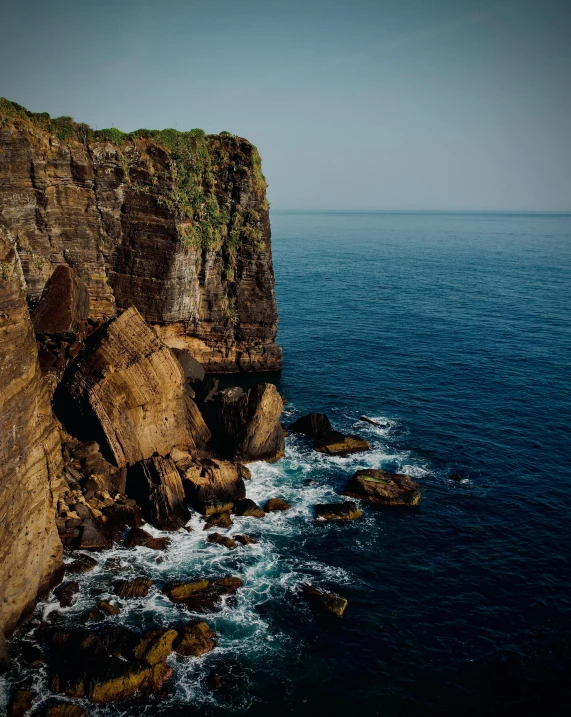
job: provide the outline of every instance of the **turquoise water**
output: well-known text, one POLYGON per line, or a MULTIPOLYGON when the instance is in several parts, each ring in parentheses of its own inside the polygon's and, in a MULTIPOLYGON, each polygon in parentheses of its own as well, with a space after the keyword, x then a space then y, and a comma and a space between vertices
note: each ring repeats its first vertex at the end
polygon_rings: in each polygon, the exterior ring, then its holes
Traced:
MULTIPOLYGON (((200 659, 175 663, 175 680, 168 694, 123 706, 90 709, 90 715, 186 715, 225 714, 368 715, 397 716, 569 714, 571 645, 570 497, 571 215, 272 212, 274 257, 285 369, 275 379, 287 398, 285 423, 310 410, 326 412, 338 429, 361 433, 373 444, 370 453, 334 459, 315 453, 302 437, 288 437, 286 459, 273 465, 256 464, 246 493, 259 502, 278 495, 292 503, 293 510, 261 519, 238 518, 229 532, 255 535, 260 543, 231 552, 206 542, 200 519, 193 517, 194 533, 178 532, 163 557, 145 548, 112 551, 125 567, 121 577, 147 574, 156 581, 147 599, 124 601, 122 615, 107 620, 146 628, 188 620, 190 615, 161 596, 160 587, 169 579, 233 573, 245 581, 237 602, 208 620, 220 635, 218 649, 200 659), (426 487, 418 509, 369 511, 353 525, 316 525, 312 506, 336 497, 349 476, 359 467, 380 467, 408 472, 426 487), (305 580, 330 588, 350 599, 345 617, 335 622, 318 621, 293 594, 305 580), (205 675, 223 666, 236 678, 226 692, 211 692, 205 675), (359 421, 363 413, 387 424, 379 429, 359 421), (459 483, 448 479, 456 471, 465 478, 459 483)), ((39 605, 31 629, 52 612, 58 624, 81 624, 96 602, 110 594, 110 574, 98 569, 80 578, 82 597, 70 608, 61 610, 53 598, 39 605)), ((21 663, 11 676, 12 684, 34 683, 42 701, 47 696, 45 673, 26 671, 21 663)))

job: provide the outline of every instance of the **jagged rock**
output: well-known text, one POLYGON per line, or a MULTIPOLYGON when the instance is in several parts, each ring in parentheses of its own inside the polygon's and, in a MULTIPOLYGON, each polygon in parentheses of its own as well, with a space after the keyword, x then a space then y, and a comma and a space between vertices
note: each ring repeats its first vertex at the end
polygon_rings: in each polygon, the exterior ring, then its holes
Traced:
POLYGON ((177 639, 178 635, 176 630, 171 629, 167 630, 154 630, 147 633, 136 646, 133 651, 135 659, 152 667, 153 666, 165 661, 173 649, 173 642, 177 639))
POLYGON ((234 513, 239 516, 261 518, 265 517, 265 511, 251 499, 246 498, 235 502, 234 507, 234 513))
POLYGON ((88 714, 87 710, 80 705, 68 702, 56 701, 50 701, 50 702, 45 713, 45 717, 84 717, 88 714))
POLYGON ((183 483, 186 499, 191 506, 204 515, 227 512, 231 510, 235 502, 245 497, 245 485, 239 475, 235 464, 225 461, 214 459, 203 459, 198 461, 185 472, 183 483))
POLYGON ((188 623, 179 634, 177 641, 175 642, 174 649, 178 655, 188 657, 198 657, 214 649, 216 645, 215 633, 206 622, 196 620, 188 623))
POLYGON ((232 522, 229 511, 224 513, 210 515, 206 520, 204 525, 203 530, 208 530, 213 527, 228 528, 232 526, 232 522))
POLYGON ((134 529, 143 523, 141 509, 135 504, 131 504, 131 499, 120 502, 115 502, 113 505, 103 508, 103 513, 106 519, 105 523, 101 528, 107 538, 119 542, 123 533, 126 528, 134 529))
POLYGON ((342 494, 347 496, 361 499, 373 504, 391 506, 413 506, 419 503, 423 487, 404 474, 393 474, 377 469, 364 469, 356 472, 346 485, 342 494))
POLYGON ((32 706, 34 700, 36 696, 35 693, 29 690, 19 689, 12 694, 8 706, 7 717, 22 717, 28 713, 32 706))
POLYGON ((80 535, 77 541, 76 546, 77 549, 95 551, 99 551, 111 548, 111 541, 105 537, 95 524, 93 521, 86 521, 80 529, 80 535))
POLYGON ((62 607, 69 607, 73 603, 75 595, 79 592, 79 584, 75 581, 69 581, 62 584, 54 590, 54 594, 62 607))
MULTIPOLYGON (((16 234, 9 233, 0 222, 0 546, 0 667, 2 662, 4 632, 10 632, 22 616, 32 610, 38 596, 46 594, 62 577, 62 548, 55 521, 55 505, 61 484, 62 455, 59 432, 53 418, 49 395, 38 364, 36 342, 27 306, 20 261, 16 252, 16 234)), ((0 206, 5 220, 4 182, 0 180, 0 206)), ((0 174, 6 170, 6 164, 0 158, 0 174)))
POLYGON ((76 441, 74 446, 71 449, 75 458, 79 460, 85 459, 90 456, 92 456, 100 452, 100 448, 99 444, 95 441, 91 440, 92 441, 80 442, 76 441))
POLYGON ((354 435, 346 435, 334 430, 328 418, 325 414, 311 413, 295 421, 289 428, 293 431, 304 434, 312 439, 315 450, 332 455, 341 456, 345 456, 352 453, 369 450, 370 446, 366 440, 354 435))
POLYGON ((152 584, 152 580, 145 578, 138 578, 131 580, 119 580, 115 586, 115 594, 123 598, 146 597, 152 584))
POLYGON ((136 501, 141 508, 144 518, 150 523, 163 530, 176 530, 183 526, 190 519, 190 513, 184 504, 185 494, 180 475, 173 461, 159 456, 154 456, 148 460, 141 461, 129 469, 127 480, 127 494, 136 501))
POLYGON ((234 536, 235 540, 245 546, 253 544, 257 544, 257 540, 250 536, 238 534, 234 536))
POLYGON ((298 419, 292 424, 290 426, 290 430, 299 433, 301 433, 313 439, 317 439, 322 435, 334 429, 327 416, 328 415, 317 413, 311 413, 298 419))
POLYGON ((324 614, 328 614, 340 617, 343 615, 348 604, 348 600, 334 593, 331 593, 317 588, 312 585, 305 585, 302 589, 302 599, 307 602, 312 609, 324 614))
POLYGON ((89 337, 84 351, 73 365, 56 393, 56 407, 61 418, 66 424, 94 435, 120 468, 150 458, 155 452, 167 456, 175 446, 183 449, 198 448, 208 434, 197 408, 185 394, 182 370, 171 350, 164 345, 152 328, 148 326, 135 308, 131 307, 115 320, 109 323, 89 337), (193 435, 191 425, 201 427, 193 435))
POLYGON ((234 595, 243 584, 238 577, 227 577, 222 579, 212 580, 202 580, 189 583, 170 583, 162 590, 173 602, 184 604, 189 611, 201 613, 215 612, 222 609, 224 597, 234 595))
POLYGON ((316 519, 324 521, 349 520, 354 520, 361 517, 362 513, 355 502, 349 501, 345 501, 347 502, 334 504, 317 504, 315 507, 316 519))
POLYGON ((144 546, 154 550, 165 550, 170 544, 169 538, 165 537, 154 537, 146 531, 140 528, 133 528, 129 533, 125 541, 126 547, 144 546))
POLYGON ((244 480, 251 480, 252 476, 250 469, 246 466, 238 462, 237 467, 239 476, 244 480))
POLYGON ((107 614, 108 615, 115 616, 120 613, 120 608, 107 600, 103 600, 98 604, 98 609, 107 614))
POLYGON ((212 434, 212 445, 223 458, 245 462, 259 460, 274 461, 284 455, 284 438, 280 420, 283 404, 274 384, 261 384, 244 393, 241 389, 226 389, 215 394, 212 399, 204 403, 203 411, 206 422, 212 434))
POLYGON ((235 540, 234 540, 228 536, 221 535, 220 533, 214 532, 207 537, 207 542, 221 545, 229 549, 233 549, 237 548, 237 544, 235 540))
POLYGON ((68 266, 60 265, 55 270, 44 286, 41 298, 31 317, 35 332, 42 334, 75 334, 79 326, 79 322, 88 318, 90 306, 89 294, 85 284, 78 275, 76 271, 68 266))
POLYGON ((291 509, 291 505, 285 501, 279 498, 272 498, 267 501, 264 507, 264 512, 267 513, 279 511, 286 511, 291 509))

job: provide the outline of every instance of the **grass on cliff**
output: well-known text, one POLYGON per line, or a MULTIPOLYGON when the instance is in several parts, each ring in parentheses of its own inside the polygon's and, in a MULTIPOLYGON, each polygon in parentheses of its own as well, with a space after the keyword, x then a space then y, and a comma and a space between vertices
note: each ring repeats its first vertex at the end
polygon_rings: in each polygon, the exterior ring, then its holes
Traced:
POLYGON ((263 210, 269 208, 265 199, 266 181, 262 173, 260 155, 254 146, 226 131, 216 135, 206 135, 201 128, 183 132, 173 129, 156 130, 140 129, 127 134, 116 128, 93 130, 88 125, 77 123, 70 117, 51 118, 48 113, 34 113, 15 103, 0 97, 0 127, 17 116, 54 135, 62 142, 76 141, 83 143, 109 142, 117 148, 127 181, 133 190, 155 194, 154 186, 129 181, 129 168, 121 149, 126 143, 138 140, 150 140, 165 149, 171 157, 170 168, 172 182, 170 191, 157 197, 158 203, 164 206, 174 215, 181 241, 188 249, 223 249, 225 256, 225 279, 233 281, 238 247, 249 241, 257 251, 263 247, 263 233, 260 227, 260 213, 227 200, 219 186, 221 176, 230 169, 255 196, 255 204, 263 210))

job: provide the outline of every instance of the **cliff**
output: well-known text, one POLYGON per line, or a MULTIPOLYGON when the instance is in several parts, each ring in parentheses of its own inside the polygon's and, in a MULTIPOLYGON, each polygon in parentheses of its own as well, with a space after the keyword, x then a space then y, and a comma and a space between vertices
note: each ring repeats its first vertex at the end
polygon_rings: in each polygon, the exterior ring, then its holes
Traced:
POLYGON ((0 539, 0 643, 3 639, 3 630, 10 631, 22 615, 32 608, 38 595, 46 592, 59 575, 62 558, 62 549, 55 523, 55 509, 52 491, 59 476, 62 458, 59 434, 52 414, 47 388, 40 373, 34 333, 28 312, 20 264, 11 234, 0 226, 0 539))
POLYGON ((206 135, 200 129, 188 132, 140 130, 127 135, 115 129, 95 131, 68 118, 51 119, 47 114, 34 114, 2 98, 0 102, 0 221, 14 235, 30 298, 37 298, 56 267, 65 264, 75 269, 90 291, 90 319, 108 318, 134 305, 146 321, 150 322, 166 344, 174 348, 188 348, 207 370, 220 372, 273 370, 281 368, 281 349, 276 345, 277 319, 266 186, 258 152, 248 141, 228 134, 206 135))

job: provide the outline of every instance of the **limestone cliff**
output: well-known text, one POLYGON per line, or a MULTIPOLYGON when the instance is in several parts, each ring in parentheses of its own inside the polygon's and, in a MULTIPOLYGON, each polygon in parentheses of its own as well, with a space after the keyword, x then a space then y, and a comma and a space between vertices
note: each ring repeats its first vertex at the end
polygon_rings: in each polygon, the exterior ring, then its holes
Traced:
POLYGON ((62 550, 55 523, 55 510, 50 481, 58 478, 62 459, 59 434, 53 418, 47 389, 40 372, 34 334, 27 307, 22 274, 12 235, 0 225, 0 568, 0 642, 4 631, 10 631, 22 615, 33 606, 37 597, 47 590, 58 575, 62 558, 62 550))
POLYGON ((50 119, 49 115, 31 113, 11 102, 0 100, 0 218, 16 239, 29 294, 37 298, 56 267, 63 264, 75 268, 88 287, 92 319, 112 316, 134 305, 170 347, 187 348, 210 371, 269 370, 281 368, 281 351, 275 342, 277 321, 266 187, 257 150, 247 141, 229 134, 205 135, 200 129, 188 132, 140 130, 127 135, 116 130, 94 131, 67 118, 50 119))

